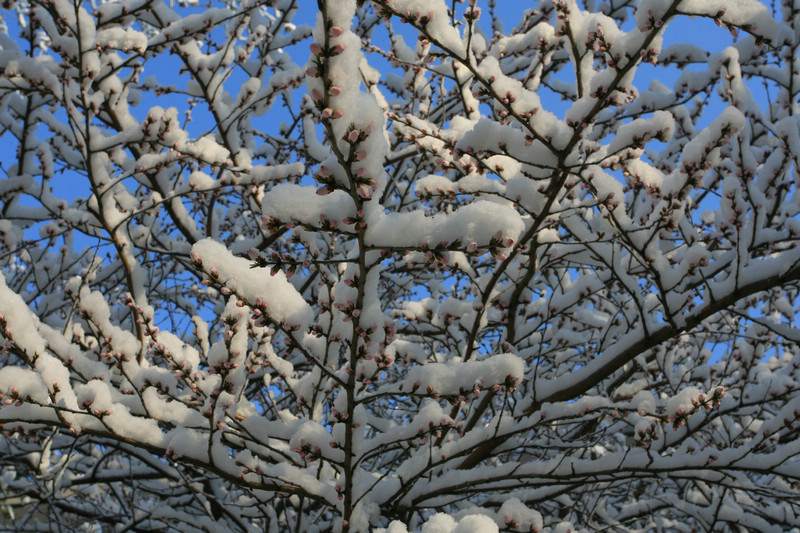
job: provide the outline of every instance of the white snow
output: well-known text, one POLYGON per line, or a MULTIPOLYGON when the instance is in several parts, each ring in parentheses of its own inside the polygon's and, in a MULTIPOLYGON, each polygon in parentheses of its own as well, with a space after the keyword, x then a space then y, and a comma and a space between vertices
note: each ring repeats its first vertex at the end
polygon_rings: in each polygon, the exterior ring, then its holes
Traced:
POLYGON ((455 361, 451 363, 429 363, 411 368, 403 384, 403 390, 408 391, 420 389, 424 391, 428 390, 441 395, 459 394, 459 391, 471 391, 477 387, 483 389, 509 381, 515 383, 524 376, 524 360, 512 354, 498 354, 479 361, 455 361))
POLYGON ((373 213, 368 219, 366 242, 375 247, 388 246, 418 247, 424 244, 433 247, 445 243, 450 244, 458 240, 464 247, 474 243, 481 247, 487 246, 496 235, 514 240, 518 238, 524 228, 524 224, 519 215, 512 207, 487 200, 480 200, 455 210, 452 214, 438 214, 428 217, 420 210, 407 213, 373 213))
POLYGON ((246 259, 234 257, 225 246, 211 239, 205 239, 193 245, 192 250, 202 263, 203 271, 210 275, 216 272, 216 277, 250 305, 263 307, 267 315, 277 322, 286 324, 304 331, 309 325, 313 316, 313 311, 281 271, 272 276, 267 269, 251 269, 251 262, 246 259))

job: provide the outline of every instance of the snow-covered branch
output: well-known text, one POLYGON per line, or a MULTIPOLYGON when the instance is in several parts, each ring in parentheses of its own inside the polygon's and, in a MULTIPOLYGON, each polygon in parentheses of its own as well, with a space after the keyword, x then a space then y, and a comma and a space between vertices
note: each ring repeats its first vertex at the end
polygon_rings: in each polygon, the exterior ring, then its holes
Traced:
POLYGON ((37 531, 52 523, 71 530, 426 532, 724 530, 784 531, 800 525, 800 243, 798 30, 800 7, 786 0, 776 15, 758 0, 542 1, 523 9, 492 0, 334 0, 220 1, 205 9, 194 1, 132 0, 93 3, 51 0, 16 2, 0 28, 0 504, 0 530, 37 531), (716 35, 714 43, 680 31, 690 18, 716 35))

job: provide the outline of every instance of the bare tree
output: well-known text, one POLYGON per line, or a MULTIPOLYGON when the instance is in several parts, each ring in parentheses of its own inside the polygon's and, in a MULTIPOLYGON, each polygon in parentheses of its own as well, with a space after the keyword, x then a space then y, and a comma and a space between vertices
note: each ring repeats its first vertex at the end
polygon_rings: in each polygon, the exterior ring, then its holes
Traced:
POLYGON ((0 365, 0 502, 2 529, 17 531, 419 531, 781 531, 800 526, 800 334, 797 317, 800 264, 799 3, 713 0, 542 0, 511 22, 495 2, 427 0, 243 0, 210 7, 156 0, 93 1, 41 0, 8 5, 0 50, 0 365), (715 22, 733 33, 732 45, 709 52, 692 43, 661 46, 672 24, 690 16, 715 22), (683 70, 672 87, 660 81, 636 88, 644 64, 658 76, 683 70))

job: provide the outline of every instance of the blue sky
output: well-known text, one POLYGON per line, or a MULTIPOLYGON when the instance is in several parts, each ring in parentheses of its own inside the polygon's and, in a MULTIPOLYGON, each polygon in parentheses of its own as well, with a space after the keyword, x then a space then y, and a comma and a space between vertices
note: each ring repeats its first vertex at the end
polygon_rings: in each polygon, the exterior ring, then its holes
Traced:
MULTIPOLYGON (((721 51, 734 41, 728 30, 717 27, 711 20, 682 17, 670 24, 665 33, 665 46, 676 43, 691 42, 713 53, 721 51)), ((156 77, 161 84, 185 87, 189 79, 188 75, 177 75, 180 69, 180 61, 176 56, 162 55, 146 63, 142 80, 152 75, 156 77)), ((636 80, 640 91, 645 90, 654 79, 671 88, 681 73, 678 69, 644 64, 639 67, 636 80)), ((90 194, 81 175, 57 174, 51 182, 56 194, 69 201, 90 194)), ((186 97, 180 94, 155 96, 151 93, 143 92, 143 100, 132 112, 142 121, 152 106, 177 107, 180 115, 186 108, 186 97)), ((503 20, 505 33, 513 30, 525 10, 532 6, 532 2, 499 0, 497 10, 503 20)), ((209 132, 214 127, 205 105, 201 103, 194 108, 192 122, 186 126, 190 136, 197 137, 209 132)), ((278 135, 278 125, 289 116, 277 101, 272 109, 263 117, 254 120, 254 124, 271 134, 278 135)), ((0 141, 0 177, 7 171, 15 156, 17 144, 7 133, 0 141)), ((318 12, 316 0, 299 0, 300 8, 294 20, 296 24, 313 25, 318 12)), ((540 94, 544 105, 561 116, 570 104, 543 88, 540 94)), ((310 38, 287 50, 298 65, 304 65, 308 59, 310 38)), ((417 32, 412 28, 402 26, 398 21, 394 21, 396 31, 404 36, 408 44, 413 47, 417 32)), ((225 85, 234 95, 246 78, 242 72, 238 70, 225 85)), ((370 64, 385 73, 391 68, 384 59, 376 54, 367 54, 370 64)), ((13 12, 3 11, 12 37, 19 35, 19 26, 13 12)), ((374 32, 374 44, 385 48, 388 44, 388 33, 381 27, 374 32)), ((480 23, 486 33, 490 32, 490 18, 484 2, 484 11, 480 23)), ((560 76, 563 81, 572 82, 570 70, 566 68, 560 76)), ((710 121, 715 114, 712 107, 706 115, 706 121, 710 121)), ((722 108, 721 101, 713 96, 711 104, 722 108)), ((31 237, 39 236, 35 227, 28 231, 31 237)), ((761 98, 760 88, 752 88, 757 98, 761 98)), ((631 19, 622 28, 629 29, 634 26, 631 19)), ((296 94, 296 99, 306 91, 303 86, 296 94)), ((41 136, 46 137, 51 134, 42 127, 41 136)), ((202 11, 197 8, 187 9, 186 13, 202 11)), ((467 4, 460 4, 461 10, 467 4)), ((693 69, 703 67, 688 66, 693 69)))
MULTIPOLYGON (((665 34, 665 46, 676 43, 691 42, 712 52, 719 52, 732 43, 730 32, 716 26, 711 20, 680 17, 668 27, 665 34)), ((144 79, 154 74, 161 84, 185 87, 188 76, 175 76, 181 67, 177 57, 164 54, 145 63, 144 79)), ((636 79, 640 91, 646 89, 655 78, 670 88, 681 73, 678 69, 646 64, 639 67, 636 79)), ((163 95, 156 97, 149 93, 143 93, 144 99, 133 111, 142 121, 153 104, 165 107, 175 106, 182 112, 186 106, 186 99, 181 95, 163 95)), ((504 31, 508 32, 512 30, 524 11, 532 5, 528 2, 500 1, 496 10, 504 20, 504 31)), ((190 135, 199 136, 208 132, 212 125, 201 103, 193 112, 193 121, 186 127, 190 135)), ((318 10, 316 0, 299 0, 300 8, 294 20, 296 24, 314 24, 318 10)), ((74 180, 66 176, 53 182, 57 192, 70 201, 81 193, 74 180)), ((561 116, 570 104, 543 89, 540 96, 549 109, 561 116)), ((277 131, 277 125, 287 117, 278 102, 260 122, 266 127, 277 131)), ((298 65, 302 65, 308 60, 310 39, 286 50, 298 65)), ((14 158, 15 142, 4 142, 0 147, 0 163, 5 171, 14 158)), ((19 35, 19 26, 14 13, 3 9, 4 19, 13 38, 19 35)), ((412 46, 416 35, 414 30, 396 23, 394 29, 404 36, 408 44, 412 46)), ((374 54, 368 54, 369 63, 383 72, 389 71, 389 67, 384 59, 374 54)), ((384 28, 378 28, 374 36, 376 45, 385 46, 388 42, 388 35, 384 28)), ((246 80, 240 73, 234 75, 227 86, 229 90, 235 93, 238 84, 246 80)), ((485 7, 481 23, 486 32, 490 32, 489 12, 485 7)), ((570 81, 570 71, 566 70, 558 76, 565 81, 570 81)), ((186 12, 201 11, 195 7, 186 12)), ((631 20, 623 27, 632 26, 631 20)), ((42 135, 49 135, 43 129, 42 135)), ((708 121, 713 114, 709 113, 708 121)))

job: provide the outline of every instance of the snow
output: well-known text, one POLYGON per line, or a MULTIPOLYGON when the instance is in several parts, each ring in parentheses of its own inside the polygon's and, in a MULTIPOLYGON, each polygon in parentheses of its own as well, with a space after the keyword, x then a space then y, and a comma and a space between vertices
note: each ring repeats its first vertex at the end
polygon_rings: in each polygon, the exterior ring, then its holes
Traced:
POLYGON ((120 359, 135 359, 140 352, 141 343, 131 332, 112 323, 111 316, 111 310, 103 295, 97 291, 91 291, 88 286, 84 285, 80 287, 79 300, 79 305, 88 320, 95 325, 111 339, 114 350, 120 359))
POLYGON ((207 425, 207 420, 198 412, 192 409, 183 403, 178 401, 169 401, 164 397, 160 395, 155 387, 147 387, 142 394, 142 403, 148 414, 154 419, 178 425, 179 424, 189 427, 201 427, 207 425))
POLYGON ((479 361, 454 361, 450 363, 429 363, 411 368, 403 383, 403 391, 416 390, 427 391, 443 395, 459 394, 476 388, 487 389, 495 385, 507 383, 516 383, 524 374, 524 360, 512 354, 498 354, 479 361))
POLYGON ((672 114, 665 111, 655 111, 651 117, 636 119, 622 125, 618 128, 614 137, 608 147, 608 153, 613 154, 618 152, 636 143, 643 145, 659 135, 663 136, 665 140, 672 136, 674 129, 674 123, 672 114))
POLYGON ((192 251, 200 261, 204 272, 218 279, 238 296, 246 301, 249 305, 265 309, 265 313, 273 320, 304 331, 309 326, 313 316, 313 311, 282 272, 277 272, 273 275, 262 269, 251 269, 251 261, 236 257, 222 244, 208 238, 193 244, 192 251))
POLYGON ((458 57, 465 57, 466 47, 457 30, 451 25, 447 5, 444 0, 397 0, 390 3, 389 7, 399 13, 405 14, 414 21, 414 24, 421 28, 444 49, 450 51, 458 57))
POLYGON ((418 247, 424 245, 434 247, 444 243, 451 244, 458 240, 464 247, 474 243, 479 247, 487 247, 498 234, 503 239, 516 240, 524 228, 524 224, 520 217, 512 207, 487 200, 480 200, 455 210, 452 214, 437 214, 427 217, 421 210, 407 213, 374 213, 366 219, 367 223, 366 243, 376 247, 418 247))
POLYGON ((442 195, 450 195, 458 193, 497 192, 502 192, 502 186, 499 181, 476 175, 472 175, 461 177, 456 183, 443 176, 435 175, 429 175, 418 178, 415 184, 414 191, 418 197, 442 195))
POLYGON ((5 399, 9 398, 15 400, 18 398, 23 401, 31 401, 41 405, 48 405, 50 402, 47 385, 39 374, 27 369, 16 367, 4 367, 0 369, 0 391, 5 399))
POLYGON ((404 524, 397 520, 393 520, 387 528, 378 528, 374 529, 374 533, 408 533, 408 530, 404 524))
POLYGON ((227 161, 230 153, 227 149, 216 142, 216 140, 208 136, 204 136, 195 141, 187 142, 184 149, 190 154, 194 155, 204 162, 215 164, 219 164, 227 161))
POLYGON ((680 12, 695 15, 703 15, 716 18, 728 24, 744 28, 768 41, 777 42, 782 29, 780 24, 776 21, 765 4, 756 0, 683 0, 680 5, 680 12))
POLYGON ((700 391, 695 387, 686 387, 668 401, 666 408, 667 412, 672 415, 682 410, 686 411, 690 411, 700 395, 700 391))
POLYGON ((498 527, 511 527, 522 530, 542 530, 543 526, 543 521, 540 513, 529 508, 518 498, 512 497, 505 501, 498 511, 496 521, 498 527))
POLYGON ((459 520, 455 528, 451 530, 451 533, 496 533, 500 531, 494 521, 490 517, 483 515, 470 515, 459 520))
POLYGON ((153 447, 163 446, 164 442, 164 436, 160 427, 155 419, 148 418, 132 415, 127 407, 116 402, 112 407, 109 414, 108 412, 102 416, 102 422, 105 427, 114 434, 125 439, 130 439, 153 447))
POLYGON ((6 493, 42 495, 22 473, 36 467, 45 486, 114 516, 126 515, 126 499, 108 498, 102 483, 84 486, 99 463, 108 477, 130 472, 122 487, 135 492, 146 479, 150 496, 140 528, 178 527, 213 530, 295 527, 312 531, 342 530, 342 486, 351 486, 350 531, 412 532, 579 531, 587 501, 605 527, 678 529, 693 521, 714 529, 722 519, 757 531, 773 529, 753 509, 778 522, 792 520, 785 500, 799 465, 796 324, 800 200, 795 158, 800 149, 792 47, 781 44, 795 16, 787 2, 779 22, 756 0, 641 0, 639 8, 565 0, 530 7, 508 36, 485 14, 477 25, 461 21, 471 5, 447 0, 393 0, 359 8, 355 0, 328 1, 313 30, 294 21, 315 13, 287 0, 254 9, 234 2, 215 10, 141 0, 76 5, 58 0, 21 15, 37 17, 33 43, 0 34, 0 122, 13 143, 0 185, 0 219, 0 454, 10 462, 1 480, 6 493), (669 7, 739 29, 735 44, 713 55, 689 42, 660 50, 669 7), (634 84, 637 63, 655 60, 685 68, 673 90, 655 80, 642 92, 634 84), (168 51, 184 69, 175 86, 162 86, 153 72, 168 51), (623 487, 637 477, 627 500, 596 498, 595 485, 623 487), (208 484, 180 477, 185 464, 210 474, 208 484), (543 95, 555 91, 570 99, 556 115, 543 95), (294 118, 273 128, 275 102, 294 118), (151 90, 163 106, 132 114, 129 103, 151 106, 151 90), (282 254, 278 268, 251 268, 274 253, 282 254), (211 500, 224 505, 227 525, 215 520, 211 500), (51 427, 87 434, 73 454, 71 435, 51 427), (408 524, 383 517, 387 509, 410 516, 408 524), (88 190, 61 191, 68 177, 88 190), (118 444, 92 448, 93 438, 118 444))
POLYGON ((78 404, 81 408, 89 410, 94 413, 99 414, 112 411, 112 406, 111 391, 107 382, 99 380, 92 380, 84 384, 78 385, 75 389, 78 404))
POLYGON ((719 161, 720 147, 728 142, 731 137, 741 131, 746 123, 744 115, 734 107, 727 107, 711 124, 696 135, 683 149, 680 168, 676 170, 666 178, 662 186, 662 193, 666 195, 678 195, 687 185, 687 177, 691 177, 710 168, 719 161))
POLYGON ((324 220, 334 222, 338 225, 347 225, 346 220, 355 217, 357 209, 351 197, 345 191, 335 190, 323 196, 319 195, 314 188, 286 183, 274 187, 264 195, 262 202, 262 212, 265 217, 270 217, 282 221, 294 221, 316 227, 324 220))
POLYGON ((97 43, 99 47, 106 47, 122 51, 126 53, 130 51, 135 51, 138 53, 143 53, 148 44, 147 36, 143 32, 137 31, 131 28, 111 27, 107 27, 98 31, 96 37, 97 43))
POLYGON ((330 460, 339 462, 344 459, 344 453, 341 449, 330 447, 333 440, 331 433, 319 423, 311 421, 307 421, 300 424, 293 433, 289 443, 291 449, 297 452, 306 447, 310 449, 313 454, 324 457, 330 460))
POLYGON ((0 318, 5 324, 3 335, 11 340, 25 352, 29 360, 33 361, 41 354, 45 353, 46 349, 44 341, 37 331, 39 320, 29 309, 27 305, 20 296, 8 287, 2 272, 0 272, 0 318))
POLYGON ((437 513, 432 517, 422 526, 421 533, 451 533, 457 525, 456 521, 448 515, 443 513, 437 513))

